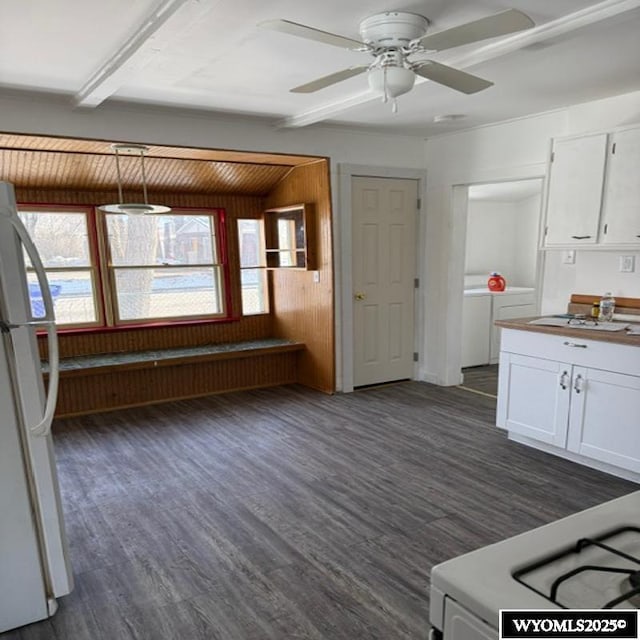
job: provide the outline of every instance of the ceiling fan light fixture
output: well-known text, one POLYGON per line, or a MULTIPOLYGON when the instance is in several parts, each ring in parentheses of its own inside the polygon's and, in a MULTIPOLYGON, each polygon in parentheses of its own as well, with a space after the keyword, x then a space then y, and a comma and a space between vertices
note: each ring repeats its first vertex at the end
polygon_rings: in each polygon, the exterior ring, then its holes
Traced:
POLYGON ((409 69, 397 66, 386 66, 371 69, 368 74, 368 81, 370 89, 377 93, 381 94, 385 100, 388 98, 394 99, 408 92, 413 88, 415 81, 415 73, 409 69))
POLYGON ((144 163, 144 156, 148 149, 145 145, 135 144, 115 144, 110 147, 114 150, 116 166, 119 201, 117 204, 110 204, 100 205, 98 209, 107 213, 111 213, 129 215, 151 215, 171 212, 171 208, 164 205, 159 205, 149 204, 148 199, 145 168, 144 163), (134 156, 139 158, 142 181, 144 203, 123 203, 123 193, 122 176, 120 164, 120 155, 134 156))

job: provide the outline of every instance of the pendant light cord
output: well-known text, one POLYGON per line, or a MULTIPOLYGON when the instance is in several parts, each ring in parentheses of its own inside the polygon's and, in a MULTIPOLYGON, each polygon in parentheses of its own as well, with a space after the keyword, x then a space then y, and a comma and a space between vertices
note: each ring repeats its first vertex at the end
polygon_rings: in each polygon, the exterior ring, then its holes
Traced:
POLYGON ((119 157, 118 149, 116 147, 115 152, 116 164, 117 176, 118 190, 119 200, 119 204, 123 204, 124 200, 123 199, 123 194, 121 174, 120 168, 119 157))
POLYGON ((144 150, 140 150, 141 160, 141 167, 142 179, 143 189, 144 203, 148 205, 148 200, 147 189, 145 169, 144 162, 144 150))

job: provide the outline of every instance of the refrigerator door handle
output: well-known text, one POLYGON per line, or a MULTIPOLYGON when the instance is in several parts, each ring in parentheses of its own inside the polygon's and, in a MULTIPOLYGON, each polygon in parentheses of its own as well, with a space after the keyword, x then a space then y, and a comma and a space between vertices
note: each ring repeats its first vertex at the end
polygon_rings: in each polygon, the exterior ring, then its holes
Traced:
POLYGON ((45 436, 49 435, 57 401, 57 397, 59 377, 59 352, 55 321, 53 302, 44 266, 36 248, 20 218, 16 214, 8 216, 31 262, 38 281, 45 311, 45 319, 22 324, 27 325, 45 326, 47 331, 49 370, 49 378, 44 413, 41 420, 36 424, 28 427, 30 432, 36 436, 45 436))

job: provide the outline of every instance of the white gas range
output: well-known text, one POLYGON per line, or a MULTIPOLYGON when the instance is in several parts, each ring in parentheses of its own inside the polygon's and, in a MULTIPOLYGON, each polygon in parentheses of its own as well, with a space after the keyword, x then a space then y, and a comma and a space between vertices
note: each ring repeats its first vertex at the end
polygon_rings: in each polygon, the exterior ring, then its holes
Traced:
POLYGON ((533 530, 442 563, 434 567, 431 573, 430 621, 432 625, 431 638, 449 640, 497 640, 500 609, 561 609, 640 608, 640 490, 620 498, 594 507, 533 530))

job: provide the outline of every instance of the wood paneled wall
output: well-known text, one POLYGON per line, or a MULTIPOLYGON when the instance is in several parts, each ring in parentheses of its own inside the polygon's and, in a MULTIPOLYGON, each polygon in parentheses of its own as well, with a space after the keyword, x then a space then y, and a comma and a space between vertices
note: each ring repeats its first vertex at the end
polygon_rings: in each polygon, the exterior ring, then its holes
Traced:
POLYGON ((286 352, 253 357, 142 369, 128 370, 96 375, 65 377, 60 380, 60 389, 56 411, 58 417, 90 413, 117 408, 129 407, 237 390, 281 385, 296 382, 296 363, 299 356, 297 352, 286 352))
POLYGON ((319 282, 314 282, 314 272, 281 269, 272 271, 273 289, 274 335, 304 342, 307 348, 300 356, 299 362, 298 381, 303 384, 327 392, 335 392, 334 302, 334 283, 331 198, 328 160, 321 160, 315 163, 294 168, 272 191, 266 198, 267 209, 311 202, 314 206, 316 254, 319 282))
MULTIPOLYGON (((265 207, 264 199, 256 196, 176 193, 149 194, 150 201, 177 207, 195 207, 224 208, 227 216, 226 228, 228 240, 232 310, 234 316, 239 317, 238 321, 150 328, 125 329, 60 334, 61 357, 98 353, 140 350, 178 346, 242 341, 274 336, 273 317, 266 316, 241 317, 239 262, 236 218, 260 218, 265 207)), ((16 193, 19 202, 37 204, 93 205, 117 201, 117 191, 91 191, 45 190, 17 188, 16 193)))

